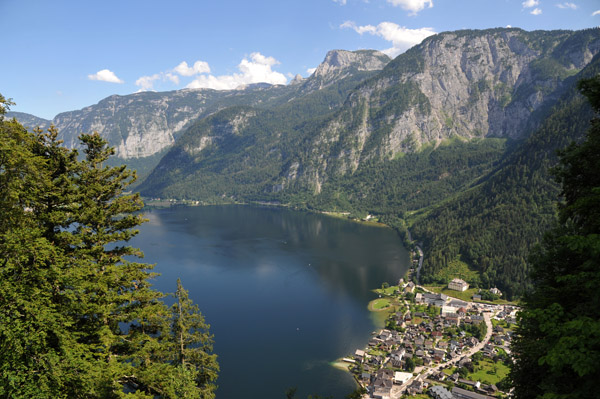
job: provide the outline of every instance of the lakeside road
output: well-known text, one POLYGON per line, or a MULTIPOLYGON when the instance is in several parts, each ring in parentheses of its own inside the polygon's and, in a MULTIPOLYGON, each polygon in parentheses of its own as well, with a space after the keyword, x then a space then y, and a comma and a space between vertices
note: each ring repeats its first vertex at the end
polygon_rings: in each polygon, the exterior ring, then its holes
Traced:
POLYGON ((417 270, 417 283, 420 283, 420 275, 423 263, 424 258, 424 254, 420 246, 416 245, 416 249, 418 250, 420 256, 418 265, 417 270))

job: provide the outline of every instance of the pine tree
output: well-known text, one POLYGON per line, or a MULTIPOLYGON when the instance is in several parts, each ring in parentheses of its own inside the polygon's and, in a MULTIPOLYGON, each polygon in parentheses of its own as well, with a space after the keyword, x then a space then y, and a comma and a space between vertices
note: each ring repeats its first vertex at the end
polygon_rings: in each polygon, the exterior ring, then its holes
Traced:
POLYGON ((63 272, 66 260, 62 251, 43 237, 43 231, 38 222, 36 209, 47 188, 49 178, 46 167, 46 159, 35 152, 37 137, 31 134, 14 120, 4 120, 3 115, 10 102, 0 96, 0 291, 0 396, 15 398, 66 398, 71 387, 80 383, 72 370, 77 370, 80 365, 77 354, 80 347, 68 330, 69 324, 59 308, 62 287, 67 283, 63 272))
MULTIPOLYGON (((585 141, 579 145, 572 144, 560 153, 560 163, 554 172, 562 188, 563 203, 559 204, 558 220, 555 227, 545 235, 543 242, 531 256, 535 289, 526 296, 524 308, 520 315, 519 325, 513 349, 517 357, 511 375, 517 398, 587 398, 598 397, 597 383, 600 378, 600 163, 600 119, 594 118, 585 141)), ((579 88, 588 99, 596 112, 600 112, 600 77, 580 82, 579 88)))
MULTIPOLYGON (((179 278, 175 295, 176 301, 171 308, 172 316, 172 330, 175 346, 173 352, 175 356, 174 362, 183 378, 181 379, 189 384, 190 390, 197 386, 198 397, 209 399, 214 398, 215 382, 219 370, 215 355, 211 355, 213 342, 213 337, 208 332, 209 326, 205 321, 197 306, 190 301, 188 293, 183 287, 179 278)), ((184 398, 193 396, 180 396, 184 398)))
POLYGON ((144 218, 138 212, 143 205, 138 194, 127 194, 123 191, 135 178, 135 174, 124 167, 109 167, 104 164, 114 152, 98 134, 80 135, 85 159, 78 161, 78 151, 63 148, 55 128, 31 133, 14 120, 4 120, 3 115, 10 102, 0 96, 0 257, 0 391, 0 397, 23 398, 213 398, 218 366, 212 351, 212 339, 201 315, 180 286, 177 295, 183 317, 171 313, 162 300, 166 295, 151 288, 152 265, 130 261, 144 254, 127 244, 144 218), (183 351, 176 351, 179 336, 185 340, 183 351))

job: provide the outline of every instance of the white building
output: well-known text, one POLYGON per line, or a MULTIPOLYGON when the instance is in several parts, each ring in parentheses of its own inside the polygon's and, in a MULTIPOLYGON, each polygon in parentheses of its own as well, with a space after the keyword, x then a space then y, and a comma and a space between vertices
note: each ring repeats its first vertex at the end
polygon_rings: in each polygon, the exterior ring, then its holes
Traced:
POLYGON ((412 373, 402 372, 395 372, 394 374, 394 378, 393 382, 396 384, 403 384, 411 378, 413 377, 413 374, 412 373))
POLYGON ((461 279, 455 278, 448 285, 448 289, 460 291, 464 291, 468 289, 469 287, 468 283, 461 279))

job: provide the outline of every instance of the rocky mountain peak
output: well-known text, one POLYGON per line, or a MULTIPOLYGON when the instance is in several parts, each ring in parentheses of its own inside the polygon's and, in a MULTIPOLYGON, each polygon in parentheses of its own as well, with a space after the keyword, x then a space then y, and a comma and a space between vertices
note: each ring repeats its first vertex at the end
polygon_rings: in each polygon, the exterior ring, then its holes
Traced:
MULTIPOLYGON (((464 139, 496 137, 522 139, 535 128, 537 111, 557 98, 566 79, 578 73, 600 50, 600 28, 581 31, 541 31, 527 32, 520 29, 497 28, 485 30, 464 30, 434 35, 389 62, 381 72, 356 87, 336 116, 323 125, 302 158, 316 160, 313 164, 299 165, 303 173, 297 176, 317 193, 329 176, 337 176, 355 172, 361 163, 393 159, 401 153, 417 152, 425 144, 437 145, 455 136, 464 139)), ((323 87, 331 76, 340 75, 352 62, 353 53, 337 51, 329 53, 318 71, 326 76, 320 83, 323 87)))
POLYGON ((292 80, 289 84, 291 85, 295 85, 300 84, 305 80, 300 74, 297 74, 292 80))
POLYGON ((381 70, 388 64, 391 59, 386 55, 376 50, 360 50, 356 51, 338 50, 330 50, 327 54, 323 62, 318 67, 315 72, 315 76, 321 77, 352 68, 354 68, 359 71, 370 71, 381 70))

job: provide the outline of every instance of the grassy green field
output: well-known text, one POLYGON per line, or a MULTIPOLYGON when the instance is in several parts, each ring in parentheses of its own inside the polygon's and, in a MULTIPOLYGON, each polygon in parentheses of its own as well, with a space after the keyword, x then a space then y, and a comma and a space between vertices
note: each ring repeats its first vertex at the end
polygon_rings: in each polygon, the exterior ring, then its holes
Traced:
POLYGON ((513 333, 516 329, 516 324, 511 324, 509 325, 506 321, 502 320, 491 319, 493 320, 491 320, 493 327, 499 326, 498 325, 504 328, 506 332, 507 331, 513 331, 513 333))
MULTIPOLYGON (((442 293, 451 297, 470 302, 473 302, 472 295, 478 293, 479 289, 477 288, 470 288, 466 291, 462 291, 451 290, 446 287, 448 286, 430 285, 426 285, 425 288, 433 292, 438 293, 442 293)), ((513 302, 501 299, 498 299, 493 301, 477 301, 475 302, 484 303, 502 305, 518 305, 518 302, 513 302)))
POLYGON ((390 305, 390 300, 387 298, 379 298, 370 302, 369 307, 372 310, 378 311, 389 307, 390 305))
POLYGON ((506 377, 510 370, 508 366, 501 362, 494 363, 491 359, 485 359, 481 361, 475 367, 475 372, 468 374, 467 379, 474 381, 479 381, 486 384, 496 384, 506 377))
POLYGON ((448 289, 447 286, 423 286, 433 292, 446 294, 451 297, 471 302, 473 294, 478 292, 478 288, 471 288, 465 291, 457 291, 448 289))
POLYGON ((398 286, 390 286, 390 287, 383 289, 381 288, 373 290, 376 293, 380 295, 383 295, 392 296, 396 294, 398 290, 398 286))
POLYGON ((381 350, 375 349, 370 349, 366 352, 370 355, 373 356, 385 356, 386 354, 386 352, 381 350))
POLYGON ((439 281, 444 281, 448 282, 455 278, 459 278, 464 280, 470 283, 479 283, 480 279, 479 272, 469 269, 468 265, 464 262, 459 259, 461 258, 457 258, 450 262, 449 262, 448 266, 434 275, 434 278, 439 281))
POLYGON ((383 328, 386 324, 387 320, 391 314, 396 312, 403 307, 399 304, 392 298, 382 297, 371 301, 368 305, 368 309, 371 313, 371 317, 374 323, 377 328, 383 328))

